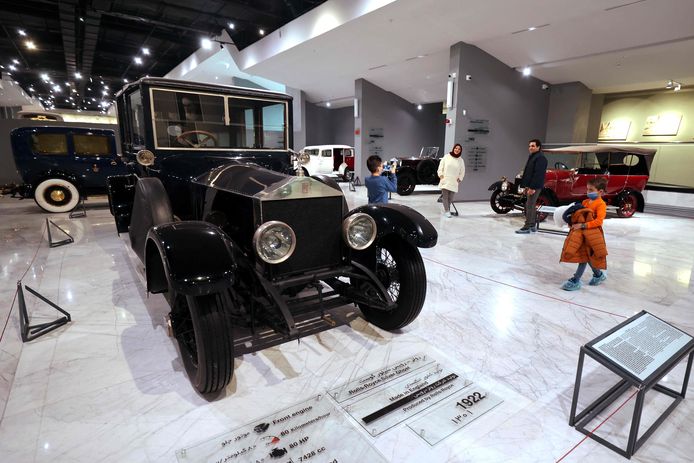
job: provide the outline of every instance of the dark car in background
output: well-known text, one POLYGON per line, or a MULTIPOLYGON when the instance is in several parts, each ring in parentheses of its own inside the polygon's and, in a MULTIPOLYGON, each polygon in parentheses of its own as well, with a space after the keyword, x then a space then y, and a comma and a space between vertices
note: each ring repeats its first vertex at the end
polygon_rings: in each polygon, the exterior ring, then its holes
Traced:
MULTIPOLYGON (((607 178, 607 190, 603 196, 608 205, 613 207, 619 216, 627 218, 644 209, 644 199, 642 193, 648 181, 650 168, 656 149, 598 144, 599 145, 582 145, 543 150, 548 159, 548 168, 545 175, 545 183, 537 202, 537 208, 543 205, 556 206, 586 199, 586 188, 588 180, 598 177, 607 178)), ((515 209, 523 211, 525 207, 525 197, 519 183, 521 178, 521 173, 513 181, 503 178, 488 187, 492 193, 490 200, 491 207, 497 214, 505 214, 515 209)), ((544 219, 544 214, 539 214, 538 219, 544 219)))
POLYGON ((52 126, 50 127, 22 127, 12 130, 10 134, 12 150, 17 170, 24 184, 18 189, 22 196, 34 198, 36 202, 43 210, 53 213, 68 212, 76 207, 81 197, 91 194, 106 194, 106 180, 108 176, 124 174, 127 170, 117 151, 115 134, 113 130, 86 128, 52 126))
POLYGON ((417 185, 424 184, 439 184, 439 178, 437 173, 440 161, 444 155, 439 155, 439 147, 422 147, 418 156, 402 157, 397 158, 398 167, 397 172, 398 190, 398 194, 405 196, 411 194, 417 185))
POLYGON ((366 320, 385 330, 397 330, 413 322, 423 307, 427 285, 424 264, 418 248, 436 245, 437 231, 422 215, 407 207, 395 205, 368 205, 349 211, 341 188, 327 176, 304 176, 301 164, 292 166, 291 139, 291 96, 267 91, 157 79, 141 79, 118 92, 117 101, 124 157, 132 161, 133 174, 109 178, 109 200, 119 233, 128 232, 132 249, 144 265, 148 293, 163 293, 170 305, 169 324, 194 387, 201 393, 220 391, 230 382, 234 367, 234 357, 332 328, 339 324, 329 311, 351 304, 357 305, 366 320))

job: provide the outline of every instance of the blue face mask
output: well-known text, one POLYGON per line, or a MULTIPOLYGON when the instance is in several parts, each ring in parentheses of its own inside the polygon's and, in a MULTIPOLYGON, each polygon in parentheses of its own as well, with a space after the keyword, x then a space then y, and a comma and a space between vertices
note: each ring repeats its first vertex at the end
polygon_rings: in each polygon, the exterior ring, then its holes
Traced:
POLYGON ((598 193, 596 192, 591 192, 587 193, 587 195, 590 200, 594 200, 598 198, 598 193))

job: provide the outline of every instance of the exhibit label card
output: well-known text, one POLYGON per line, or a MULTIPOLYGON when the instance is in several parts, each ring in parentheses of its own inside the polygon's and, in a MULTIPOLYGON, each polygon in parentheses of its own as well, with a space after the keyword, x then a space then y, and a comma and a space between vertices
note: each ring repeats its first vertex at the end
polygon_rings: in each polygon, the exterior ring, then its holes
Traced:
POLYGON ((359 397, 348 403, 341 404, 344 409, 373 436, 377 435, 418 413, 428 408, 470 384, 470 382, 460 377, 452 371, 437 363, 415 371, 399 380, 380 386, 372 393, 364 397, 359 397))
POLYGON ((379 370, 360 377, 328 392, 339 404, 346 400, 371 391, 379 386, 399 378, 425 366, 432 364, 435 360, 426 354, 419 353, 387 366, 379 370))
POLYGON ((691 336, 648 313, 644 314, 603 339, 592 345, 593 348, 618 365, 641 380, 644 380, 692 340, 691 336))
POLYGON ((192 446, 178 450, 176 454, 179 463, 227 463, 260 462, 296 463, 308 462, 312 463, 387 462, 384 458, 370 443, 346 418, 339 410, 334 407, 327 396, 316 396, 302 403, 287 408, 243 426, 192 446))
POLYGON ((467 425, 503 402, 502 399, 484 389, 474 385, 470 385, 447 399, 439 406, 425 413, 408 423, 408 427, 428 443, 433 446, 453 433, 467 425))

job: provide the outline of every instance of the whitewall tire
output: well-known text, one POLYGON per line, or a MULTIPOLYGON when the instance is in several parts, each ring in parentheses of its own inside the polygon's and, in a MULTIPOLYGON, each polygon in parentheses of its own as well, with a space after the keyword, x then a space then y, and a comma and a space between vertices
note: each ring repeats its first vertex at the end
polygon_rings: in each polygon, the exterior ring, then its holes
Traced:
POLYGON ((53 178, 42 181, 34 191, 34 198, 37 205, 47 212, 54 213, 60 213, 72 211, 79 203, 80 195, 76 186, 69 181, 58 178, 53 178))

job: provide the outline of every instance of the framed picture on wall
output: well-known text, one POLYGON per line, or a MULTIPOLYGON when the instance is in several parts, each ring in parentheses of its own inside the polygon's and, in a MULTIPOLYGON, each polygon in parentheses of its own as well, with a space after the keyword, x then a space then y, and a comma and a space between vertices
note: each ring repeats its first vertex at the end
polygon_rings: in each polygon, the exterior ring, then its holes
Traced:
POLYGON ((631 121, 627 119, 614 119, 616 120, 601 122, 600 128, 598 136, 598 140, 626 140, 630 129, 631 121))
POLYGON ((643 136, 676 136, 678 133, 682 118, 682 114, 672 113, 661 114, 648 116, 642 133, 643 136))

